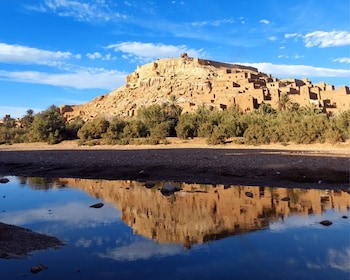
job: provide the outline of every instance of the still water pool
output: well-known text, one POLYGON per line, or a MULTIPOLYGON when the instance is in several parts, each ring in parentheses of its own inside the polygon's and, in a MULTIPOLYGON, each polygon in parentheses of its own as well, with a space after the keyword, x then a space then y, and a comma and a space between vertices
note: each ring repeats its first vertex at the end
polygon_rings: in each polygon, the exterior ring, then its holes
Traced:
POLYGON ((11 182, 0 185, 0 222, 23 227, 41 233, 57 237, 66 244, 60 248, 33 252, 26 258, 0 259, 0 279, 285 279, 350 279, 350 235, 349 220, 350 194, 340 190, 296 189, 242 186, 206 185, 166 182, 147 182, 71 179, 67 178, 53 179, 16 177, 7 177, 11 182), (160 191, 167 184, 181 190, 166 196, 160 191), (31 273, 29 269, 41 263, 48 268, 36 274, 31 273), (101 202, 105 205, 101 208, 92 208, 88 206, 101 202), (328 220, 333 223, 329 226, 320 225, 321 220, 328 220))

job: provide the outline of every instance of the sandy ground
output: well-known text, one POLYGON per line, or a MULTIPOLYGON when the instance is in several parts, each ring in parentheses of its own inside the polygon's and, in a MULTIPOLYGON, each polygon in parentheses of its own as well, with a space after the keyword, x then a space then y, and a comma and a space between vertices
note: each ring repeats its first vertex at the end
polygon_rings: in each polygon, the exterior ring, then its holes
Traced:
POLYGON ((78 146, 76 141, 66 141, 57 145, 48 145, 41 143, 6 145, 0 145, 0 175, 36 176, 47 177, 73 177, 101 179, 115 179, 177 181, 212 184, 246 185, 290 187, 349 188, 350 150, 350 142, 335 145, 325 144, 299 145, 271 145, 251 146, 232 144, 216 146, 208 146, 203 139, 187 140, 169 139, 170 144, 150 146, 141 145, 137 146, 78 146))

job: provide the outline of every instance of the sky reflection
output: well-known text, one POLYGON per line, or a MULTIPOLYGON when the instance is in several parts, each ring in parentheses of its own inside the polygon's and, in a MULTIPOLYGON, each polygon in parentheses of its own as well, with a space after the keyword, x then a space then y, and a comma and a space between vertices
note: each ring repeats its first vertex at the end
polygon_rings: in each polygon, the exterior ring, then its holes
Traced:
POLYGON ((32 263, 45 263, 50 269, 40 274, 46 279, 155 279, 211 279, 215 278, 226 279, 256 279, 256 274, 261 279, 279 279, 283 278, 304 279, 348 279, 350 271, 350 237, 349 219, 342 218, 349 215, 349 193, 336 191, 230 186, 195 185, 176 183, 183 189, 172 196, 163 196, 159 190, 166 183, 157 183, 151 188, 142 182, 71 179, 59 179, 40 185, 40 179, 32 179, 9 177, 12 182, 0 186, 0 222, 13 224, 58 237, 67 243, 64 247, 56 251, 35 252, 31 258, 20 263, 13 259, 6 263, 0 259, 0 271, 9 279, 20 279, 18 271, 26 271, 32 263), (324 219, 332 220, 333 224, 327 228, 318 223, 324 219), (97 209, 88 207, 96 202, 104 202, 104 207, 97 209), (76 271, 79 267, 80 275, 67 275, 67 271, 76 271))

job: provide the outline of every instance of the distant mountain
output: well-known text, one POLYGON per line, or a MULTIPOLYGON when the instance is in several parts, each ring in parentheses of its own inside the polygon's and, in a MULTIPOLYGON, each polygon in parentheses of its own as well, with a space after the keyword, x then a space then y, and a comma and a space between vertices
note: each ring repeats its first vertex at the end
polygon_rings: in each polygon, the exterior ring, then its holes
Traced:
POLYGON ((277 109, 279 98, 284 94, 288 96, 291 101, 303 106, 314 104, 330 114, 350 109, 350 92, 348 86, 342 86, 335 90, 334 86, 321 82, 313 85, 308 79, 279 79, 260 72, 256 68, 242 65, 223 63, 209 60, 190 57, 186 54, 182 54, 180 58, 170 58, 160 59, 142 66, 138 66, 136 70, 127 76, 125 85, 105 95, 99 96, 83 105, 64 105, 59 108, 69 122, 78 117, 85 121, 91 120, 98 116, 102 116, 109 119, 115 116, 126 117, 135 115, 139 107, 160 104, 170 101, 171 96, 175 96, 178 104, 183 108, 183 112, 192 112, 199 106, 203 105, 224 110, 232 105, 238 105, 241 110, 248 112, 257 108, 262 104, 268 104, 277 109))

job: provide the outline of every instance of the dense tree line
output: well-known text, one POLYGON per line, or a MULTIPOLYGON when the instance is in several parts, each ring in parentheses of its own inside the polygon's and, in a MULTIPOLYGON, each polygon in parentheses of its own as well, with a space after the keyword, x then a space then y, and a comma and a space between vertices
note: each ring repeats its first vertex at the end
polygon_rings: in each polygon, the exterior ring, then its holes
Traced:
POLYGON ((176 98, 172 97, 170 102, 160 105, 154 105, 140 108, 135 118, 118 118, 108 119, 101 117, 85 123, 78 119, 68 124, 60 113, 58 108, 53 105, 46 110, 35 115, 31 109, 20 121, 20 127, 11 117, 4 118, 4 124, 0 128, 0 143, 38 142, 43 141, 53 145, 64 140, 79 139, 79 143, 87 145, 108 144, 149 144, 168 143, 167 137, 178 137, 184 139, 199 137, 205 138, 207 143, 212 145, 223 144, 231 141, 244 144, 266 144, 275 142, 287 144, 292 142, 305 144, 329 142, 333 143, 345 141, 350 138, 350 110, 331 116, 322 113, 320 109, 314 105, 302 107, 295 103, 291 103, 289 99, 281 97, 280 102, 276 110, 270 106, 263 104, 255 111, 243 114, 237 106, 226 110, 211 110, 202 105, 194 113, 182 113, 181 107, 176 104, 176 98))

